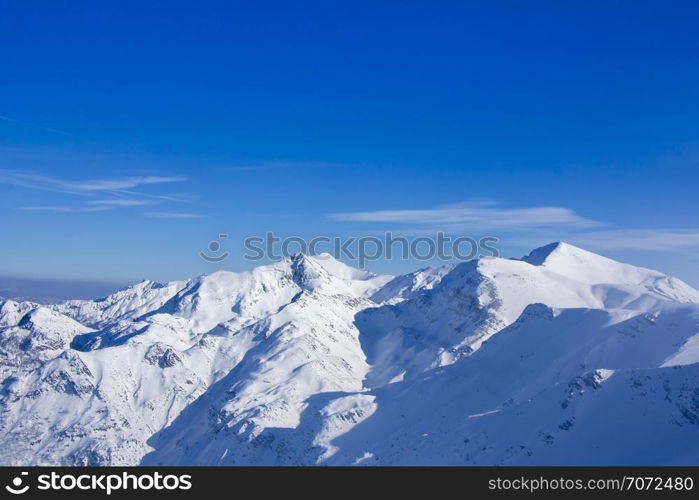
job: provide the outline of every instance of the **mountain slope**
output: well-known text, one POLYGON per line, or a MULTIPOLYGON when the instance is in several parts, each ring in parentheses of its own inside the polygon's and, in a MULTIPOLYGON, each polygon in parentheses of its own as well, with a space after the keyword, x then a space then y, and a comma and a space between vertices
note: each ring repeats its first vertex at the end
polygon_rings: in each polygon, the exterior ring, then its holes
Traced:
MULTIPOLYGON (((358 271, 323 257, 298 256, 242 274, 221 272, 186 282, 161 285, 145 282, 97 302, 72 302, 58 305, 52 310, 32 310, 14 326, 0 330, 0 338, 8 343, 5 367, 7 374, 0 421, 0 444, 6 444, 0 458, 4 463, 31 464, 136 465, 149 448, 145 442, 220 380, 239 372, 232 411, 254 436, 256 426, 293 425, 307 396, 328 390, 361 390, 367 367, 352 321, 357 311, 374 304, 365 298, 390 279, 358 271), (62 349, 52 353, 55 357, 43 357, 38 349, 23 350, 23 338, 37 338, 49 327, 29 320, 44 311, 54 316, 54 324, 71 323, 81 328, 62 328, 62 349), (84 328, 66 314, 95 327, 84 328), (57 418, 51 408, 59 408, 66 416, 57 418)), ((2 321, 12 323, 19 315, 20 306, 9 305, 2 321)))
POLYGON ((357 317, 357 323, 363 334, 365 347, 372 369, 367 383, 374 388, 395 380, 418 375, 429 369, 448 365, 476 351, 484 341, 515 321, 530 304, 541 303, 554 308, 589 308, 619 311, 628 316, 652 310, 668 302, 699 303, 699 293, 681 281, 653 271, 626 265, 563 243, 556 243, 536 250, 522 260, 486 258, 461 264, 448 270, 436 283, 396 304, 391 303, 364 312, 357 317))
POLYGON ((619 263, 561 242, 536 249, 523 259, 483 259, 389 278, 353 269, 327 256, 297 256, 244 273, 219 272, 188 281, 165 284, 142 282, 98 301, 74 301, 43 307, 30 303, 0 302, 0 463, 10 465, 85 465, 414 464, 699 463, 699 337, 699 293, 679 280, 654 271, 619 263))
POLYGON ((699 460, 699 349, 695 346, 699 333, 699 306, 669 304, 654 313, 623 320, 624 315, 591 309, 555 310, 542 305, 529 306, 518 321, 489 340, 474 355, 415 380, 390 385, 373 391, 375 412, 366 421, 331 441, 338 451, 327 462, 331 464, 349 463, 368 455, 373 463, 384 465, 417 464, 441 465, 470 464, 525 465, 696 464, 699 460), (681 359, 674 358, 679 346, 693 345, 681 359))

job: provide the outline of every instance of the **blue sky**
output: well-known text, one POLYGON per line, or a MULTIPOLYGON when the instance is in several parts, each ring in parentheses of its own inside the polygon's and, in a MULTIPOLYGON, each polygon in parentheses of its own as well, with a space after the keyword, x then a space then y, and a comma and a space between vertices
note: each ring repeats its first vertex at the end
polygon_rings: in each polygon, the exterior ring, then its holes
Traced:
MULTIPOLYGON (((271 231, 283 236, 364 235, 388 230, 418 235, 444 229, 453 234, 500 237, 502 253, 517 256, 550 241, 565 240, 618 259, 666 271, 699 286, 699 226, 696 193, 699 182, 699 37, 696 32, 699 4, 692 2, 160 2, 73 2, 68 6, 50 2, 4 2, 0 21, 0 193, 0 275, 126 282, 142 279, 181 279, 223 268, 237 271, 252 266, 241 258, 243 238, 271 231), (221 265, 206 264, 196 255, 221 233, 231 234, 225 245, 234 255, 221 265)), ((374 262, 368 268, 380 272, 403 272, 420 263, 374 262)))

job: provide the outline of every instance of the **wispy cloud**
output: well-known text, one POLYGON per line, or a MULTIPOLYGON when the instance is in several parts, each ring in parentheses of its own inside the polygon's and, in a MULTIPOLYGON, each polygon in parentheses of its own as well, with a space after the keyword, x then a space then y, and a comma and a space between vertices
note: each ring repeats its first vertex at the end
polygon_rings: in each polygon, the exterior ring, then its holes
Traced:
POLYGON ((132 196, 148 198, 154 200, 178 202, 192 202, 200 197, 197 195, 180 193, 174 194, 154 194, 137 191, 120 189, 111 191, 112 194, 120 196, 132 196))
POLYGON ((146 215, 151 218, 166 219, 193 219, 205 217, 201 214, 189 213, 165 212, 151 212, 146 215))
POLYGON ((503 208, 494 203, 486 201, 455 205, 432 209, 398 210, 389 210, 332 214, 328 216, 333 220, 404 225, 400 231, 415 234, 432 233, 436 231, 487 231, 490 235, 505 239, 512 244, 525 247, 537 246, 549 241, 564 240, 585 248, 602 251, 606 250, 679 252, 699 249, 699 228, 678 229, 648 228, 614 228, 612 224, 593 220, 580 215, 568 208, 554 207, 503 208))
POLYGON ((82 198, 80 203, 67 205, 50 204, 39 206, 18 207, 24 211, 42 211, 56 213, 96 212, 117 208, 137 207, 169 202, 179 202, 192 199, 186 195, 171 195, 151 194, 134 190, 140 187, 159 184, 180 183, 186 181, 186 177, 176 176, 137 176, 113 178, 78 180, 66 180, 39 174, 14 170, 0 169, 0 184, 6 184, 75 196, 82 198))
POLYGON ((105 206, 120 207, 128 207, 149 205, 153 203, 147 200, 129 199, 125 199, 116 198, 114 199, 108 199, 94 200, 87 203, 93 205, 105 206))
POLYGON ((479 202, 475 203, 431 209, 388 210, 331 214, 329 218, 339 221, 412 224, 418 226, 429 226, 435 229, 512 229, 535 228, 553 226, 596 227, 604 224, 581 216, 570 209, 561 207, 502 208, 491 202, 479 202))
POLYGON ((115 206, 58 206, 55 205, 51 206, 31 206, 19 207, 16 209, 22 211, 35 212, 65 213, 94 212, 98 212, 115 209, 115 206))
POLYGON ((253 162, 236 166, 224 167, 224 170, 231 171, 237 171, 241 172, 250 171, 287 170, 304 169, 325 169, 346 167, 346 165, 328 162, 314 161, 299 161, 283 160, 281 161, 253 162))
POLYGON ((8 123, 12 123, 33 128, 38 129, 57 134, 69 137, 78 138, 78 136, 66 131, 33 123, 18 120, 8 116, 0 115, 0 120, 8 123))
POLYGON ((73 189, 69 189, 64 182, 53 178, 37 174, 4 169, 0 171, 0 184, 4 184, 18 186, 27 188, 72 194, 79 194, 73 189))
POLYGON ((30 188, 73 194, 87 194, 97 192, 107 192, 125 189, 131 189, 146 185, 181 182, 187 181, 185 177, 169 177, 149 176, 68 181, 48 176, 37 174, 5 169, 0 171, 0 183, 20 186, 30 188))
POLYGON ((111 191, 125 189, 132 189, 143 185, 182 182, 186 181, 186 177, 165 177, 149 176, 147 177, 134 177, 114 179, 109 179, 91 180, 75 182, 62 182, 63 186, 81 191, 111 191))
POLYGON ((583 246, 600 250, 635 250, 658 251, 669 251, 687 249, 699 249, 699 229, 674 230, 670 229, 613 229, 615 230, 590 231, 572 235, 569 239, 576 244, 583 246))

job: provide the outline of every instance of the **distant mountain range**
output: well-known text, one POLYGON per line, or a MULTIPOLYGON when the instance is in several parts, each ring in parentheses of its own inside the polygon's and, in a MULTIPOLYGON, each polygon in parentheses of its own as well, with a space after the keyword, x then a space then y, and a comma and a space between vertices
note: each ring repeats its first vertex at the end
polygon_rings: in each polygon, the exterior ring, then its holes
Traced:
POLYGON ((81 299, 86 300, 106 296, 123 287, 126 283, 121 284, 102 282, 53 279, 43 279, 7 276, 0 276, 0 299, 11 299, 15 301, 30 301, 42 304, 49 304, 72 299, 81 299))
POLYGON ((661 273, 617 262, 564 243, 553 243, 521 259, 485 258, 396 277, 378 276, 346 266, 327 255, 294 257, 244 273, 220 272, 186 281, 163 284, 145 281, 98 300, 75 300, 46 305, 25 301, 0 300, 0 465, 433 465, 699 465, 699 292, 681 281, 661 273))

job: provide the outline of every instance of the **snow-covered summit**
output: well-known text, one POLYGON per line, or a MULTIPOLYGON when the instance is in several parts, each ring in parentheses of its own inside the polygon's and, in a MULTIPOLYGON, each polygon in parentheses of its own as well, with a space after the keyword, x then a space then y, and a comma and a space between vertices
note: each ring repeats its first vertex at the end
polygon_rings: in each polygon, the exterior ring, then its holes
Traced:
POLYGON ((563 242, 556 242, 534 250, 522 260, 531 264, 583 283, 591 285, 600 285, 641 287, 649 292, 670 300, 685 302, 699 302, 699 292, 680 280, 657 271, 622 263, 563 242))
POLYGON ((584 283, 593 284, 611 283, 615 284, 642 285, 652 287, 660 287, 657 291, 670 294, 673 299, 695 302, 699 301, 699 295, 690 286, 678 279, 669 277, 660 272, 622 263, 585 250, 564 242, 556 242, 534 250, 522 260, 536 266, 541 267, 584 283))

